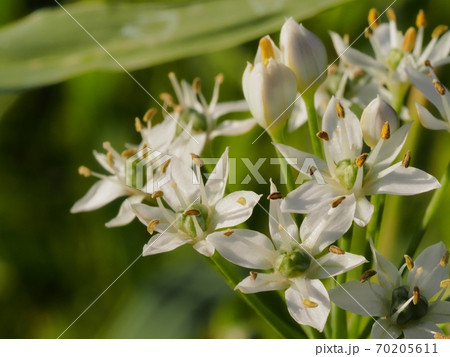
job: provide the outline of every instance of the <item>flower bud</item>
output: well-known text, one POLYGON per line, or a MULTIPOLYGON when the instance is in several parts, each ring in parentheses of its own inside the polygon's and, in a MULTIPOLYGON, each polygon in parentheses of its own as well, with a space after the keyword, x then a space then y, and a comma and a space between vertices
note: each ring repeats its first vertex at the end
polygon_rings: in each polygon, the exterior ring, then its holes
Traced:
POLYGON ((297 78, 297 85, 298 91, 302 93, 309 88, 313 93, 325 79, 327 66, 327 55, 325 47, 319 38, 315 34, 311 32, 291 18, 288 18, 282 28, 280 38, 280 45, 284 64, 288 66, 295 74, 297 78))
POLYGON ((364 141, 372 148, 376 145, 381 136, 383 126, 387 121, 391 132, 393 132, 398 128, 399 120, 396 111, 391 106, 378 96, 378 97, 368 104, 368 105, 364 110, 361 117, 361 125, 364 141))
POLYGON ((255 61, 255 65, 248 64, 244 72, 242 82, 244 95, 253 116, 262 128, 270 128, 270 130, 275 130, 281 127, 290 116, 294 107, 294 103, 296 96, 296 79, 294 74, 291 70, 276 59, 277 55, 277 50, 270 38, 264 37, 261 41, 255 61))

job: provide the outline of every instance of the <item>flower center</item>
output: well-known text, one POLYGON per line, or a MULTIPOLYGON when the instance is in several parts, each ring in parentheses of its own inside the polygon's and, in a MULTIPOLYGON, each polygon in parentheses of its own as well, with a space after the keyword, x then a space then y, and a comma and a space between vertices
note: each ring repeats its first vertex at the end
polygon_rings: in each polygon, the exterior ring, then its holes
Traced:
POLYGON ((201 233, 206 231, 208 226, 208 220, 209 212, 208 207, 202 204, 194 204, 186 210, 178 215, 176 225, 178 229, 186 233, 193 238, 198 237, 201 233))
POLYGON ((306 252, 297 250, 296 251, 288 252, 284 253, 281 261, 278 267, 279 272, 286 277, 291 278, 297 276, 306 271, 309 267, 311 262, 311 258, 306 252))
MULTIPOLYGON (((185 108, 182 113, 181 116, 181 120, 186 123, 188 124, 192 122, 192 128, 194 132, 203 132, 207 131, 207 119, 205 115, 192 108, 185 108)), ((179 129, 183 130, 182 128, 179 129)))
POLYGON ((357 176, 358 168, 356 164, 349 159, 345 159, 340 161, 336 166, 335 172, 337 177, 342 185, 348 190, 352 188, 355 182, 357 176))
POLYGON ((396 48, 392 48, 394 49, 391 49, 386 58, 386 63, 389 68, 394 72, 397 68, 404 55, 404 54, 401 49, 396 48))
POLYGON ((410 290, 408 286, 401 286, 393 290, 392 295, 392 299, 390 313, 391 316, 397 313, 398 314, 396 322, 398 325, 402 325, 412 320, 417 320, 425 316, 428 310, 428 302, 426 298, 422 295, 420 295, 416 304, 414 304, 412 300, 407 306, 403 306, 406 302, 411 299, 411 295, 409 292, 410 290), (399 311, 403 307, 403 308, 399 313, 399 311))

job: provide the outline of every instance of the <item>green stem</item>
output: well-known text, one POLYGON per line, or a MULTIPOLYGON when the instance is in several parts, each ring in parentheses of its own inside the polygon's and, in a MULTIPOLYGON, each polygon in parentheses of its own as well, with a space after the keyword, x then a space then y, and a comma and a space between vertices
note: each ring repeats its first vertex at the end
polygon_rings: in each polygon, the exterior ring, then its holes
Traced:
POLYGON ((373 195, 371 198, 371 202, 374 207, 374 211, 371 220, 367 226, 366 237, 367 244, 371 238, 374 242, 375 245, 378 240, 379 236, 382 216, 385 200, 385 195, 373 195))
MULTIPOLYGON (((280 179, 284 180, 285 185, 286 183, 287 191, 290 192, 295 189, 295 184, 293 176, 291 171, 286 160, 282 154, 275 148, 278 158, 283 162, 280 162, 281 171, 281 175, 280 179)), ((276 131, 269 132, 269 136, 270 135, 273 142, 278 143, 284 144, 285 142, 284 131, 284 127, 276 131)))
MULTIPOLYGON (((288 325, 279 315, 274 313, 261 299, 257 294, 244 294, 240 292, 237 292, 242 299, 261 317, 283 338, 308 338, 302 330, 301 330, 299 325, 295 326, 288 325)), ((219 255, 217 253, 210 259, 215 265, 217 269, 230 287, 233 288, 241 281, 240 277, 229 263, 219 255)))
POLYGON ((314 154, 320 158, 324 158, 323 154, 322 147, 320 140, 316 135, 319 131, 318 118, 315 106, 314 97, 314 92, 312 93, 304 94, 303 97, 306 107, 308 119, 309 132, 312 144, 314 154))

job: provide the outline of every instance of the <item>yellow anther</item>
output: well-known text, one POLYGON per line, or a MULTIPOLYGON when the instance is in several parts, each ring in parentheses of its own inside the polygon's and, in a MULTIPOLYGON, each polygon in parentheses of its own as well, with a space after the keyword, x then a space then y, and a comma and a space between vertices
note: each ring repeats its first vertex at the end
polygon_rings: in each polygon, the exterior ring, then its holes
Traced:
POLYGON ((199 77, 195 77, 193 81, 193 85, 192 85, 194 90, 197 94, 201 92, 201 81, 199 77))
POLYGON ((371 8, 368 15, 368 21, 369 25, 372 30, 376 29, 380 24, 379 16, 379 12, 374 8, 371 8))
POLYGON ((302 302, 304 306, 310 308, 314 308, 318 306, 318 303, 312 301, 308 299, 304 299, 302 302))
POLYGON ((157 113, 157 109, 155 108, 151 108, 144 114, 143 119, 143 121, 146 122, 150 122, 156 114, 157 113))
POLYGON ((372 36, 373 32, 370 27, 367 27, 364 32, 365 39, 366 38, 370 38, 372 36))
POLYGON ((143 125, 142 123, 138 117, 136 117, 135 120, 135 128, 137 132, 139 132, 143 129, 143 125))
POLYGON ((433 84, 437 92, 441 95, 445 95, 445 89, 441 82, 435 79, 433 80, 433 84))
POLYGON ((167 161, 162 164, 160 168, 160 172, 164 174, 166 171, 171 161, 171 159, 168 159, 167 161))
POLYGON ((85 166, 80 166, 78 169, 79 176, 80 175, 86 177, 87 177, 91 176, 91 172, 92 173, 90 169, 85 166))
POLYGON ((336 101, 336 110, 337 114, 340 119, 344 119, 345 117, 345 111, 343 107, 339 101, 336 101))
POLYGON ((204 166, 204 163, 202 159, 197 154, 191 153, 190 154, 193 160, 194 164, 200 167, 204 166))
POLYGON ((172 96, 168 93, 162 92, 159 96, 162 101, 168 106, 173 107, 174 105, 174 101, 172 96))
POLYGON ((388 8, 386 12, 387 16, 390 21, 395 21, 397 20, 395 12, 392 8, 388 8))
POLYGON ((189 209, 184 212, 184 215, 193 216, 198 216, 202 213, 199 210, 195 209, 189 209))
POLYGON ((150 221, 147 227, 147 232, 148 230, 149 234, 153 234, 154 232, 155 227, 161 222, 157 219, 154 219, 150 221))
POLYGON ((447 266, 449 261, 449 251, 446 251, 446 252, 443 257, 442 257, 440 261, 440 265, 443 267, 447 266))
POLYGON ((381 138, 384 140, 386 140, 390 138, 390 127, 388 122, 386 121, 383 126, 381 132, 381 138))
POLYGON ((152 195, 152 197, 153 199, 161 197, 163 197, 164 193, 163 195, 163 191, 155 191, 152 195))
POLYGON ((329 136, 327 132, 323 131, 320 131, 315 135, 319 138, 325 141, 329 141, 329 136))
POLYGON ((370 269, 366 271, 360 276, 360 282, 363 283, 365 282, 372 277, 378 273, 375 270, 371 269, 370 269))
POLYGON ((236 202, 243 206, 245 206, 247 202, 245 198, 246 197, 241 197, 243 196, 239 197, 237 201, 236 202))
POLYGON ((404 53, 408 53, 414 48, 417 34, 417 30, 413 27, 410 27, 405 33, 402 45, 402 50, 404 53))
POLYGON ((410 164, 411 158, 411 154, 409 149, 404 156, 402 162, 402 166, 406 168, 408 168, 410 164))
POLYGON ((273 192, 269 195, 268 195, 267 199, 271 200, 275 200, 283 198, 283 196, 281 192, 273 192))
POLYGON ((114 166, 114 160, 111 152, 109 150, 106 155, 106 159, 109 166, 112 167, 114 166))
POLYGON ((136 154, 137 153, 137 149, 135 148, 132 148, 124 150, 121 154, 121 156, 125 158, 129 158, 136 154))
POLYGON ((345 251, 337 246, 333 245, 332 245, 329 247, 329 251, 332 253, 339 255, 341 255, 345 254, 345 251))
POLYGON ((427 21, 426 16, 424 10, 420 9, 416 18, 416 26, 419 27, 425 27, 427 25, 427 21))
POLYGON ((369 155, 368 153, 363 153, 355 159, 355 163, 359 169, 360 168, 364 165, 364 164, 369 155))
POLYGON ((433 38, 437 38, 447 31, 448 30, 448 26, 446 25, 438 25, 433 31, 431 37, 433 38))
POLYGON ((405 254, 404 257, 408 270, 412 270, 414 267, 414 262, 411 257, 405 254))
POLYGON ((268 65, 270 58, 275 58, 275 54, 273 46, 271 40, 267 37, 262 37, 259 42, 259 46, 261 50, 262 63, 266 66, 268 65))
POLYGON ((447 279, 440 282, 440 288, 446 288, 450 287, 450 279, 447 279))
POLYGON ((231 236, 234 232, 233 230, 229 229, 227 230, 223 233, 226 237, 227 237, 231 236))
POLYGON ((254 281, 255 280, 256 280, 258 273, 253 271, 250 271, 250 280, 254 281))

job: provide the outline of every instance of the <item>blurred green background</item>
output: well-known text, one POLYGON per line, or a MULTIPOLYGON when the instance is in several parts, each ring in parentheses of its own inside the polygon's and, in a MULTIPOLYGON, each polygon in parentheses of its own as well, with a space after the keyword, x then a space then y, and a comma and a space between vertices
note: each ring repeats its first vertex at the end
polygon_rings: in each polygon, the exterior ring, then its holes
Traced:
MULTIPOLYGON (((94 212, 71 215, 69 210, 73 203, 82 196, 95 181, 77 176, 77 167, 82 164, 97 171, 101 170, 92 155, 92 149, 101 150, 102 142, 108 140, 121 151, 125 142, 138 142, 139 138, 134 129, 134 119, 156 104, 123 72, 92 71, 58 84, 22 91, 0 93, 0 338, 54 338, 59 336, 95 298, 107 288, 141 252, 149 237, 143 225, 136 221, 126 227, 107 229, 103 224, 117 214, 120 200, 94 212)), ((237 297, 203 258, 188 246, 163 255, 141 258, 64 334, 65 338, 120 338, 277 337, 275 333, 237 297)), ((172 92, 167 76, 171 70, 189 81, 198 76, 202 79, 203 90, 207 97, 211 93, 214 76, 222 72, 225 77, 220 100, 237 100, 243 97, 240 84, 246 61, 252 61, 260 33, 250 42, 222 50, 181 59, 132 72, 133 76, 155 97, 162 92, 172 92)), ((400 261, 411 234, 416 230, 431 195, 424 194, 414 197, 388 198, 380 250, 396 262, 400 261)), ((327 46, 330 62, 336 57, 328 34, 330 30, 356 38, 366 25, 368 10, 375 5, 380 11, 389 5, 389 1, 351 1, 303 21, 306 27, 318 34, 327 46)), ((440 178, 449 160, 449 133, 420 130, 419 147, 414 150, 412 164, 440 178)), ((399 28, 404 30, 414 24, 417 11, 422 7, 428 15, 428 35, 437 24, 448 24, 449 3, 438 0, 422 1, 398 0, 394 6, 397 13, 399 28)), ((230 145, 230 157, 248 156, 254 163, 260 157, 274 155, 268 136, 263 136, 253 147, 251 143, 260 133, 262 129, 256 128, 247 135, 233 138, 217 138, 212 149, 217 155, 230 145)), ((0 6, 0 28, 46 6, 57 7, 53 0, 2 0, 0 6)), ((449 207, 450 192, 446 196, 426 235, 425 246, 443 239, 450 246, 449 207)), ((289 136, 289 143, 305 150, 309 150, 306 127, 289 136)), ((261 230, 267 230, 267 215, 257 207, 249 225, 261 230)), ((264 164, 262 174, 266 177, 278 178, 273 167, 264 164)), ((255 184, 244 187, 266 195, 269 187, 255 184)), ((446 68, 439 74, 446 86, 450 84, 450 70, 446 68)), ((362 49, 369 49, 367 42, 363 37, 355 46, 362 49)), ((238 165, 238 181, 247 175, 238 165)), ((76 1, 60 1, 64 6, 76 1)), ((196 19, 192 17, 192 26, 196 26, 196 19)))

